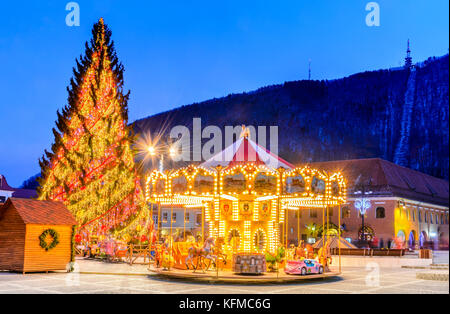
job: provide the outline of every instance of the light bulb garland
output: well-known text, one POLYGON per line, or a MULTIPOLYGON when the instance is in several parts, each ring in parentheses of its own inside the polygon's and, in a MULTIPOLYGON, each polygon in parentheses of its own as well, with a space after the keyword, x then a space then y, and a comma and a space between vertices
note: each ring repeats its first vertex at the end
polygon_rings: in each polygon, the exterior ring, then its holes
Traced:
POLYGON ((194 165, 163 173, 156 170, 151 172, 147 177, 145 190, 147 202, 154 202, 163 205, 173 204, 186 207, 197 206, 203 208, 210 236, 223 238, 230 235, 233 230, 239 230, 239 234, 242 236, 240 250, 244 252, 250 252, 255 250, 252 237, 257 232, 264 235, 264 250, 276 252, 280 238, 279 223, 284 223, 286 218, 286 212, 288 208, 322 208, 326 206, 337 206, 346 202, 346 186, 344 178, 340 172, 331 174, 306 166, 284 171, 274 171, 264 165, 256 165, 252 163, 247 163, 225 168, 207 169, 194 165), (273 193, 268 193, 266 188, 258 189, 256 182, 259 174, 263 174, 267 178, 273 176, 277 183, 273 193), (300 178, 304 184, 304 191, 291 193, 285 188, 288 178, 300 178), (243 187, 240 191, 226 188, 227 178, 239 175, 243 177, 243 187), (240 203, 249 201, 253 204, 251 215, 240 215, 240 203), (208 189, 195 189, 200 184, 196 178, 200 176, 209 180, 208 189), (221 211, 229 213, 221 216, 221 211), (227 206, 226 210, 219 206, 227 206))
POLYGON ((109 30, 102 19, 94 26, 93 33, 94 37, 86 47, 86 54, 78 60, 73 79, 68 89, 69 95, 69 103, 62 111, 57 113, 58 117, 56 124, 57 129, 53 129, 55 140, 50 153, 46 151, 40 162, 42 176, 38 191, 40 199, 63 201, 82 227, 80 233, 87 237, 113 232, 134 232, 137 220, 146 219, 145 227, 150 229, 152 224, 148 221, 148 212, 145 208, 144 195, 141 189, 134 161, 135 150, 130 146, 133 139, 131 129, 128 125, 127 109, 128 93, 123 93, 123 67, 118 61, 109 30))

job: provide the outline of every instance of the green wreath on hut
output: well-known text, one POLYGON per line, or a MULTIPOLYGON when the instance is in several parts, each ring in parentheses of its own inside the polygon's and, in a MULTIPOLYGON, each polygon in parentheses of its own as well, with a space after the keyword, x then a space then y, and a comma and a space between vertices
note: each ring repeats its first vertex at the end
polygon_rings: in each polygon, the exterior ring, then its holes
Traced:
POLYGON ((59 244, 59 236, 57 232, 55 230, 51 229, 46 229, 48 230, 43 231, 41 235, 39 237, 40 242, 40 246, 47 251, 51 250, 59 244), (48 236, 51 236, 53 240, 52 241, 51 243, 48 243, 46 239, 47 239, 48 236))

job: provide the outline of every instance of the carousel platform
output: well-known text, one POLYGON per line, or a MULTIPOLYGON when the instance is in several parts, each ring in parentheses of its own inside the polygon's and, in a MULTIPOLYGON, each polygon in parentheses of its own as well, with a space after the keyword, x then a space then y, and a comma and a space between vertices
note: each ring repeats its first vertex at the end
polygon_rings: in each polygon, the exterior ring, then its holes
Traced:
POLYGON ((214 270, 204 271, 206 272, 199 271, 174 269, 166 270, 152 266, 148 270, 161 278, 169 279, 201 282, 216 283, 254 284, 273 284, 302 282, 306 282, 314 280, 321 280, 337 278, 342 274, 338 272, 327 272, 323 274, 315 274, 302 276, 298 275, 289 275, 284 273, 281 269, 279 273, 273 272, 269 272, 259 275, 243 275, 234 273, 229 270, 222 270, 218 272, 214 270))

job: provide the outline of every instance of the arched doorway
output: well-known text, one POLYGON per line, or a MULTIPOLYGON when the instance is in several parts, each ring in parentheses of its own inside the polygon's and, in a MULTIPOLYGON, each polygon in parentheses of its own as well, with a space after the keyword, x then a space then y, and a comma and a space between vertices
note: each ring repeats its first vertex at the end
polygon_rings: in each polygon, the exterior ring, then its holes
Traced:
POLYGON ((416 232, 413 230, 412 230, 409 235, 408 243, 409 247, 409 248, 414 249, 416 248, 416 232))
POLYGON ((254 234, 253 241, 254 248, 259 252, 264 252, 265 248, 266 241, 266 237, 265 233, 262 229, 258 229, 254 234))
POLYGON ((239 230, 235 229, 231 229, 229 232, 227 240, 227 244, 229 245, 233 252, 238 252, 240 247, 240 243, 241 237, 239 230))
POLYGON ((397 234, 397 237, 400 242, 404 244, 406 241, 406 236, 404 231, 403 230, 399 230, 397 234))

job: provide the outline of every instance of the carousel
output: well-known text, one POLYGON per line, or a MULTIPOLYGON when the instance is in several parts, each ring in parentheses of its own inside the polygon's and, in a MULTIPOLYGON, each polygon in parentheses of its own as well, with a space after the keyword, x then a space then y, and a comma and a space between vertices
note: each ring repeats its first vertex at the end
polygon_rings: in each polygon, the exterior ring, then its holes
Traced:
POLYGON ((328 209, 333 208, 340 208, 346 201, 346 183, 341 173, 329 173, 306 166, 296 167, 251 140, 245 130, 237 141, 204 163, 165 171, 154 170, 148 176, 146 182, 146 200, 151 208, 158 216, 156 228, 156 261, 152 269, 157 272, 178 277, 208 276, 212 273, 221 278, 239 278, 250 275, 259 275, 263 278, 286 276, 294 279, 307 276, 296 276, 286 270, 299 265, 299 275, 305 275, 305 270, 314 277, 336 275, 337 271, 330 271, 329 262, 331 257, 328 245, 332 238, 340 237, 340 232, 322 232, 322 241, 324 245, 315 252, 306 246, 300 238, 300 215, 295 215, 295 221, 289 222, 290 212, 314 208, 322 213, 322 225, 326 230, 330 224, 328 220, 328 209), (182 236, 175 239, 171 227, 168 236, 161 238, 161 209, 173 212, 181 207, 184 211, 193 210, 201 211, 201 236, 196 238, 187 236, 185 231, 182 236), (298 234, 295 242, 289 235, 289 224, 298 226, 298 234))

